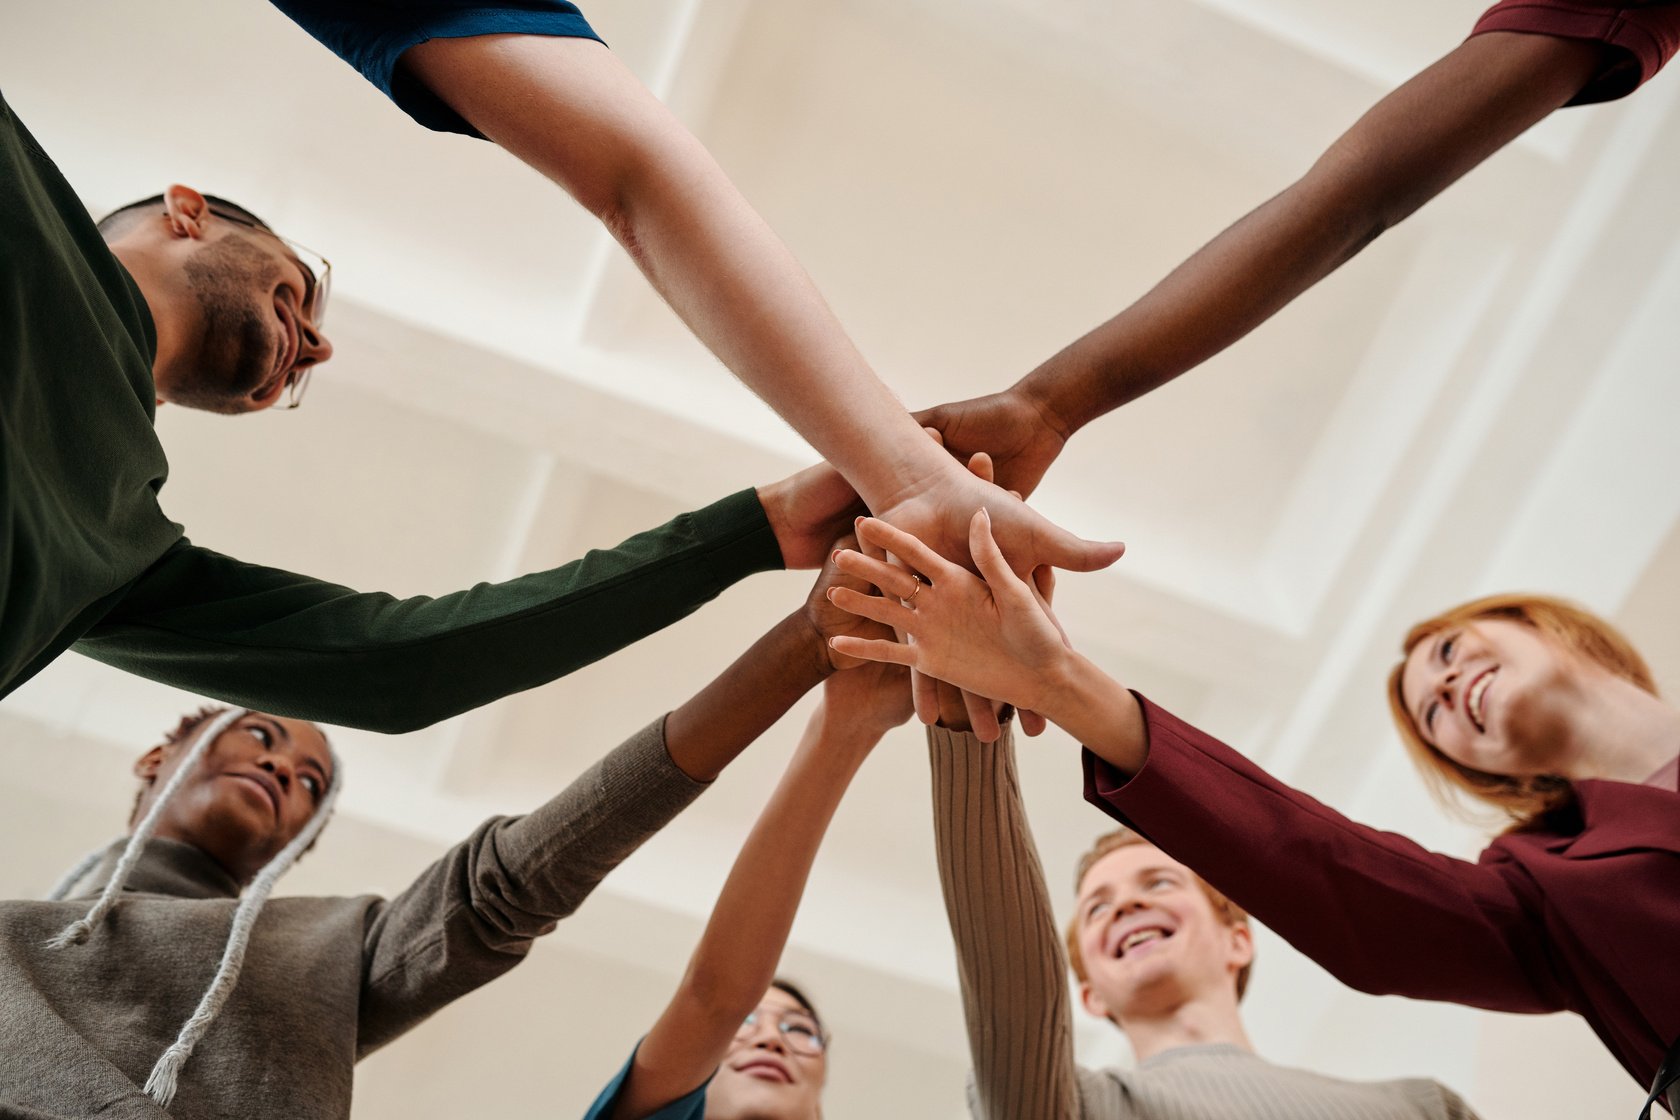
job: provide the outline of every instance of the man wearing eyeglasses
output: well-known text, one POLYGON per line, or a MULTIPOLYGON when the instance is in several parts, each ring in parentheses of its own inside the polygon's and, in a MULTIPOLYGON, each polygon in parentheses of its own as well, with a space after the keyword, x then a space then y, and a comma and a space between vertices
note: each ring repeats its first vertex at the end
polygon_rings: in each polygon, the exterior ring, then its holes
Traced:
POLYGON ((164 193, 126 206, 102 218, 97 227, 113 253, 144 290, 149 286, 162 298, 146 297, 160 340, 152 371, 159 401, 220 413, 240 413, 272 407, 297 408, 314 366, 330 358, 333 348, 320 329, 330 288, 330 264, 321 256, 275 233, 258 218, 227 200, 204 196, 187 186, 173 185, 164 193), (188 298, 172 298, 183 287, 188 298))
POLYGON ((0 97, 0 698, 71 647, 109 664, 234 704, 283 716, 393 732, 417 728, 571 672, 675 621, 748 574, 777 567, 818 567, 857 499, 826 467, 734 495, 563 567, 440 597, 398 600, 236 560, 191 544, 158 503, 168 464, 152 425, 160 401, 231 414, 298 402, 311 369, 332 354, 320 325, 328 288, 328 267, 242 208, 182 186, 118 211, 97 228, 58 169, 0 97))

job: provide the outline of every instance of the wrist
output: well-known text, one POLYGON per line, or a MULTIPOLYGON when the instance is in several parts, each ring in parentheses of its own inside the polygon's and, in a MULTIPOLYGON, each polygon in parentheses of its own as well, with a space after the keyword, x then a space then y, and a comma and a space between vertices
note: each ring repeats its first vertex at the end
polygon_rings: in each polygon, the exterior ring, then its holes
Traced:
POLYGON ((792 524, 788 513, 790 480, 785 479, 778 482, 756 486, 755 491, 782 556, 784 568, 790 567, 789 560, 792 549, 792 524))
POLYGON ((1039 685, 1038 694, 1031 702, 1017 707, 1026 707, 1051 721, 1064 726, 1070 721, 1077 720, 1077 713, 1088 700, 1098 679, 1107 679, 1089 660, 1075 650, 1068 649, 1056 662, 1038 675, 1039 685))
POLYGON ((1047 719, 1056 723, 1088 749, 1127 774, 1137 773, 1147 759, 1147 729, 1141 704, 1130 690, 1081 655, 1074 652, 1065 668, 1053 675, 1053 682, 1047 690, 1046 708, 1036 710, 1047 719))
POLYGON ((809 681, 812 687, 821 683, 837 671, 832 659, 833 654, 828 644, 828 637, 811 617, 807 609, 802 607, 784 618, 775 629, 783 644, 784 655, 792 672, 809 681))
POLYGON ((825 700, 821 728, 821 738, 829 748, 847 756, 861 756, 867 754, 884 736, 890 727, 874 717, 871 711, 859 706, 834 705, 825 700))
POLYGON ((960 463, 924 432, 917 428, 918 437, 913 445, 902 448, 893 448, 880 458, 883 468, 868 488, 861 485, 856 489, 872 516, 884 517, 890 511, 937 487, 952 476, 967 477, 967 472, 960 463))
POLYGON ((1033 411, 1045 428, 1064 444, 1078 431, 1089 418, 1075 415, 1054 391, 1054 384, 1048 379, 1029 375, 1010 390, 1020 402, 1033 411))

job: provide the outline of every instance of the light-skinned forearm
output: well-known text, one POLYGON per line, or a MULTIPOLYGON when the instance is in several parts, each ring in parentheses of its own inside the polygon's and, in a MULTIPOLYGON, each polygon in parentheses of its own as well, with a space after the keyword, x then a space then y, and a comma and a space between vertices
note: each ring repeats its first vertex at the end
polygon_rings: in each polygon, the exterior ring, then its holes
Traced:
POLYGON ((793 255, 741 195, 707 151, 608 49, 590 40, 507 35, 432 41, 409 50, 404 63, 486 136, 564 188, 608 227, 662 296, 707 347, 842 472, 873 510, 889 505, 910 482, 938 477, 950 466, 871 370, 793 255))
POLYGON ((1137 773, 1149 757, 1147 727, 1139 700, 1125 687, 1081 655, 1071 651, 1064 661, 1043 676, 1031 708, 1061 727, 1091 751, 1128 775, 1137 773))
POLYGON ((803 696, 833 672, 825 641, 801 610, 790 615, 775 626, 695 696, 668 715, 665 726, 666 745, 674 763, 690 777, 703 781, 712 780, 742 751, 781 718, 803 696))
POLYGON ((846 714, 830 713, 825 704, 809 724, 784 775, 740 850, 676 994, 637 1051, 632 1073, 614 1113, 617 1120, 639 1117, 695 1089, 717 1067, 745 1016, 759 1004, 774 977, 816 855, 831 818, 854 774, 882 733, 846 714))
POLYGON ((1493 33, 1471 39, 1383 99, 1332 145, 1303 178, 1223 232, 1122 313, 1085 335, 1026 376, 1016 389, 1053 418, 1052 424, 1064 438, 1092 420, 1156 388, 1233 344, 1478 164, 1574 96, 1600 65, 1601 45, 1537 35, 1493 33))
POLYGON ((821 841, 849 783, 882 732, 824 707, 807 727, 790 765, 747 839, 724 886, 681 987, 682 997, 724 1021, 731 1035, 741 1018, 758 1004, 773 977, 821 841))

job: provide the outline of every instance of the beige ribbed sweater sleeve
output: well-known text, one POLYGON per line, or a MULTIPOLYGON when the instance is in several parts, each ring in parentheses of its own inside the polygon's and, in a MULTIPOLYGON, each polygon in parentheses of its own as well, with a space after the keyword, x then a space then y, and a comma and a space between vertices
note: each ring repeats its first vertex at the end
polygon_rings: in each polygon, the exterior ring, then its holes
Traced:
POLYGON ((1124 1120, 1133 1113, 1112 1086, 1096 1075, 1081 1076, 1074 1059, 1071 1003, 1065 958, 1044 877, 1025 815, 1014 758, 1012 728, 995 744, 985 744, 970 734, 928 728, 938 864, 958 961, 960 985, 974 1069, 969 1110, 979 1120, 1124 1120))

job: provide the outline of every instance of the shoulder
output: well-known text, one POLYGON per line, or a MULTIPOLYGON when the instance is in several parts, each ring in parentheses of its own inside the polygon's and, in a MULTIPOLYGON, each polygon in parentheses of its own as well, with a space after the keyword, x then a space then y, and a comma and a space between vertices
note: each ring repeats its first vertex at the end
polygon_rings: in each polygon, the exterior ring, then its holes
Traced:
MULTIPOLYGON (((709 1081, 691 1092, 635 1120, 703 1120, 709 1081)), ((606 1085, 585 1113, 582 1120, 604 1120, 611 1115, 628 1080, 640 1042, 629 1057, 606 1085)))

